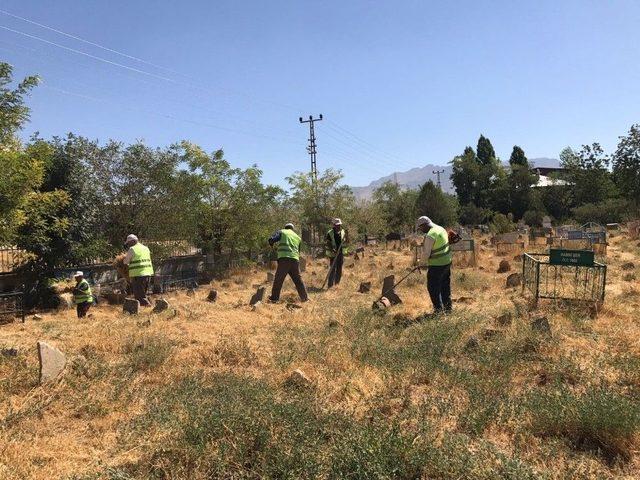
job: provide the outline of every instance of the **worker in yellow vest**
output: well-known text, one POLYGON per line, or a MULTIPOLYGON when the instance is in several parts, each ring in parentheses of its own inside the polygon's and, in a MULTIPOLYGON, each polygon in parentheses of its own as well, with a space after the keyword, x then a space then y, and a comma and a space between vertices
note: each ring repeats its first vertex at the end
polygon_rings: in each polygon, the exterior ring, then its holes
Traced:
POLYGON ((287 275, 289 275, 294 283, 301 301, 306 302, 308 299, 306 288, 300 274, 299 261, 299 251, 301 242, 301 238, 296 234, 292 223, 287 223, 283 229, 277 232, 269 238, 269 243, 272 247, 277 245, 278 266, 274 278, 271 295, 268 300, 274 303, 279 301, 282 286, 287 275))
POLYGON ((77 271, 74 275, 74 280, 76 281, 76 285, 73 290, 73 299, 77 309, 77 317, 80 318, 86 317, 87 313, 94 301, 90 285, 86 279, 84 279, 84 275, 82 271, 77 271))
POLYGON ((328 287, 330 288, 334 285, 338 285, 341 279, 344 259, 344 255, 348 254, 348 236, 346 230, 343 229, 341 218, 335 218, 332 222, 332 229, 327 232, 326 239, 325 254, 329 260, 329 264, 330 270, 328 278, 328 287))
POLYGON ((432 222, 430 218, 422 215, 417 221, 417 229, 425 235, 422 255, 423 261, 427 263, 428 270, 427 277, 427 287, 434 309, 434 313, 450 312, 452 308, 450 280, 451 280, 451 272, 452 254, 449 243, 449 237, 446 229, 432 222))
POLYGON ((136 235, 131 234, 127 237, 125 245, 129 247, 124 262, 128 267, 128 273, 131 280, 131 286, 134 297, 139 301, 141 306, 152 306, 146 295, 151 277, 154 275, 150 252, 149 248, 140 243, 136 235))

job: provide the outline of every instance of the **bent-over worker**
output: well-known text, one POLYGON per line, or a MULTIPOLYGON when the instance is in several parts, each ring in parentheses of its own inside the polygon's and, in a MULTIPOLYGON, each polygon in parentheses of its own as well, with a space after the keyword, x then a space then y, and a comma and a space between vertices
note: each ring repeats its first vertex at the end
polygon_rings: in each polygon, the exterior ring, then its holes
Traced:
POLYGON ((86 279, 84 279, 84 275, 82 271, 77 271, 74 275, 76 285, 73 290, 73 298, 77 311, 77 317, 80 318, 86 317, 87 313, 94 301, 90 285, 86 279))
POLYGON ((450 286, 452 255, 450 248, 448 233, 446 229, 432 222, 430 218, 422 215, 417 221, 417 227, 419 231, 425 234, 422 258, 426 261, 428 266, 427 279, 427 287, 434 309, 434 313, 448 312, 452 311, 451 290, 450 286))
POLYGON ((327 232, 326 239, 325 253, 329 261, 330 270, 328 280, 328 287, 330 288, 334 285, 338 285, 341 279, 344 260, 344 255, 348 254, 348 236, 342 225, 341 218, 335 218, 332 223, 332 228, 327 232))
POLYGON ((307 291, 300 274, 299 261, 299 249, 301 242, 301 238, 296 234, 292 223, 287 223, 283 229, 277 232, 269 238, 269 242, 270 246, 277 245, 277 268, 273 282, 271 295, 268 299, 272 302, 279 301, 281 290, 286 276, 289 275, 294 283, 301 301, 306 302, 308 299, 307 291))
POLYGON ((139 301, 141 306, 152 306, 146 294, 148 289, 150 279, 154 274, 150 252, 149 248, 140 243, 136 235, 131 234, 127 236, 125 245, 129 247, 124 262, 128 267, 129 276, 131 280, 131 288, 135 299, 139 301))

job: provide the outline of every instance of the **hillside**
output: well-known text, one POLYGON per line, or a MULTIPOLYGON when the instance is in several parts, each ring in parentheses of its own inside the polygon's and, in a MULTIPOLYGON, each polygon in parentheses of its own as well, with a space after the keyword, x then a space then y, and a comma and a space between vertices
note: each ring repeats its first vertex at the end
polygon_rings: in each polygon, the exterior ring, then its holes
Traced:
MULTIPOLYGON (((370 198, 374 190, 383 184, 388 181, 397 182, 401 187, 412 189, 419 188, 425 183, 431 179, 436 184, 437 176, 431 172, 439 170, 445 170, 440 176, 442 187, 445 192, 454 193, 454 188, 450 180, 452 169, 450 165, 435 165, 429 164, 423 167, 415 168, 402 172, 394 172, 389 175, 373 181, 368 186, 356 187, 351 187, 357 199, 361 200, 370 198)), ((528 160, 535 166, 558 167, 559 163, 557 159, 547 158, 542 157, 528 160)))
MULTIPOLYGON (((166 296, 173 307, 162 314, 123 315, 119 306, 99 305, 88 319, 79 321, 72 310, 44 313, 42 319, 0 326, 0 348, 18 348, 17 356, 0 354, 0 479, 290 478, 595 479, 640 477, 640 386, 640 325, 637 313, 640 301, 636 266, 640 264, 638 244, 619 235, 610 242, 607 300, 598 313, 578 305, 544 303, 536 308, 518 289, 505 289, 506 274, 495 274, 500 259, 486 243, 479 248, 479 268, 453 269, 454 314, 436 319, 419 317, 430 308, 423 274, 415 273, 397 289, 404 302, 379 315, 370 309, 386 274, 404 275, 411 262, 410 251, 369 250, 364 260, 348 260, 342 285, 326 293, 313 293, 310 302, 298 307, 292 285, 287 281, 282 304, 251 308, 246 304, 256 285, 265 284, 266 270, 237 271, 211 285, 220 291, 218 303, 206 302, 207 286, 190 296, 182 292, 166 296), (38 387, 38 363, 35 344, 45 339, 73 359, 59 383, 38 387), (551 335, 533 331, 529 322, 544 315, 550 323, 551 335), (372 294, 356 293, 360 281, 372 281, 372 294), (298 368, 308 379, 290 376, 298 368)), ((313 261, 304 275, 307 285, 320 286, 327 268, 325 262, 313 261)), ((520 268, 513 260, 511 272, 520 268)))

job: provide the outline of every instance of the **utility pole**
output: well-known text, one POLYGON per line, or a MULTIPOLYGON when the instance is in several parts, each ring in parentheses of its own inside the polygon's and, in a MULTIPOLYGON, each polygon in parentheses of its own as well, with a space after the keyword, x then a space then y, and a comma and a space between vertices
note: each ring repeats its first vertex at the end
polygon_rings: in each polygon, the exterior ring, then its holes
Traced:
POLYGON ((309 137, 309 145, 307 149, 311 159, 311 177, 314 188, 317 188, 317 168, 316 155, 317 153, 316 148, 314 128, 314 123, 317 121, 322 121, 324 116, 320 113, 319 118, 314 119, 313 116, 309 116, 308 120, 303 120, 302 116, 298 119, 300 123, 308 123, 310 132, 309 137))
POLYGON ((432 174, 436 174, 437 176, 437 184, 438 188, 442 189, 441 185, 440 174, 445 172, 444 168, 443 170, 440 170, 432 171, 432 174))
MULTIPOLYGON (((318 193, 317 182, 317 167, 316 156, 317 152, 316 147, 314 127, 314 122, 324 120, 321 113, 319 117, 314 119, 312 115, 308 116, 308 120, 303 120, 303 118, 299 116, 299 123, 309 123, 309 145, 307 148, 311 161, 311 180, 315 198, 316 216, 319 217, 318 193)), ((316 229, 312 221, 311 225, 309 225, 310 229, 310 235, 312 247, 313 249, 313 245, 317 240, 319 243, 319 238, 316 238, 317 234, 316 229)))

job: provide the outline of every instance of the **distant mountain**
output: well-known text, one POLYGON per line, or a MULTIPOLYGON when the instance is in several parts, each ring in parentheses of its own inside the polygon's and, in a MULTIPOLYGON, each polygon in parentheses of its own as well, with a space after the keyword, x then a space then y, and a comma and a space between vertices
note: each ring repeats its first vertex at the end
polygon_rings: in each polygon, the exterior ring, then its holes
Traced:
MULTIPOLYGON (((373 181, 368 186, 356 187, 351 187, 356 199, 370 199, 374 190, 379 187, 387 181, 396 182, 403 188, 408 189, 415 189, 419 188, 425 183, 430 180, 437 183, 437 175, 432 172, 445 170, 440 174, 440 178, 443 190, 448 193, 455 193, 453 185, 450 179, 452 173, 452 169, 451 165, 441 166, 428 164, 423 167, 417 167, 404 172, 394 172, 389 175, 373 181)), ((558 167, 560 162, 556 159, 548 158, 542 158, 528 159, 533 166, 544 167, 558 167)))

